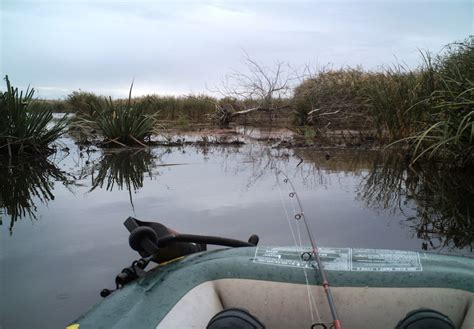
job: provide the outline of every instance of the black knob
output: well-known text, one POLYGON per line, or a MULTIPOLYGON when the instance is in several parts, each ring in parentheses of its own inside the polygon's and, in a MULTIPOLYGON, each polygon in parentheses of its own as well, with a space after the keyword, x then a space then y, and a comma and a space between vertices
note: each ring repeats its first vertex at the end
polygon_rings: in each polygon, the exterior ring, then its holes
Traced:
POLYGON ((259 236, 255 234, 254 234, 250 236, 248 240, 249 243, 252 244, 256 246, 258 244, 259 240, 259 236))
POLYGON ((104 289, 100 292, 100 296, 104 298, 105 298, 110 295, 113 291, 112 291, 108 289, 104 289))
POLYGON ((141 245, 145 242, 144 241, 148 240, 155 245, 158 239, 157 234, 152 228, 145 226, 140 226, 135 229, 130 233, 129 240, 129 244, 132 249, 139 252, 144 250, 144 247, 141 245))

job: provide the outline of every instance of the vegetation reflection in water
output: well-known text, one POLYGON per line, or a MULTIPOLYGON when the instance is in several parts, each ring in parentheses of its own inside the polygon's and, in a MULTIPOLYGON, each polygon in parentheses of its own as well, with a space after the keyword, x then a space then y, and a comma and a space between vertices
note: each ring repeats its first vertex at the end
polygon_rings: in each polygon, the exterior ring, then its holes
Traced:
POLYGON ((375 158, 369 173, 362 182, 359 196, 370 207, 380 208, 405 213, 410 204, 414 205, 415 215, 406 214, 408 224, 416 233, 418 238, 423 239, 422 249, 427 250, 431 249, 450 248, 462 249, 467 247, 471 252, 474 247, 474 224, 472 216, 474 212, 474 181, 471 172, 433 165, 429 166, 407 166, 407 159, 404 155, 397 153, 382 153, 375 158))
POLYGON ((345 150, 316 152, 309 150, 297 150, 296 154, 307 162, 314 163, 313 174, 320 177, 319 183, 323 183, 324 171, 337 172, 350 172, 361 177, 356 197, 369 208, 402 214, 406 219, 401 225, 409 227, 422 241, 422 250, 459 249, 474 251, 474 178, 469 171, 448 168, 444 165, 416 166, 409 166, 409 159, 405 154, 398 152, 349 151, 345 150))
POLYGON ((408 224, 416 233, 419 238, 426 240, 422 244, 423 250, 444 248, 443 247, 460 249, 467 248, 472 251, 474 246, 474 224, 472 216, 474 212, 474 188, 472 174, 468 172, 434 165, 428 166, 408 166, 405 156, 399 153, 382 153, 377 156, 370 167, 369 173, 362 182, 359 196, 370 207, 386 209, 394 211, 399 210, 403 215, 410 204, 414 205, 415 215, 406 215, 408 224))
POLYGON ((4 225, 2 218, 5 215, 10 218, 9 230, 11 235, 15 222, 19 219, 26 217, 33 219, 37 219, 36 213, 38 201, 45 204, 54 199, 53 192, 55 181, 60 181, 66 186, 74 183, 69 179, 69 175, 58 169, 54 164, 47 160, 42 158, 15 158, 10 160, 4 159, 0 160, 0 200, 0 224, 4 225))
POLYGON ((127 150, 106 152, 94 167, 92 178, 92 185, 90 193, 98 187, 103 188, 105 185, 106 191, 111 191, 116 187, 121 190, 128 190, 130 201, 133 209, 133 204, 132 191, 135 192, 142 188, 145 175, 152 179, 153 175, 153 170, 156 166, 155 160, 158 157, 149 150, 138 149, 140 150, 127 150))
MULTIPOLYGON (((435 171, 434 173, 418 172, 413 172, 418 178, 413 185, 408 188, 413 195, 417 195, 416 201, 418 205, 417 212, 417 216, 409 218, 413 225, 419 237, 427 241, 432 248, 439 248, 445 246, 451 246, 459 249, 468 247, 472 251, 474 247, 474 204, 474 183, 472 178, 472 174, 465 171, 454 174, 445 172, 435 171), (435 240, 438 240, 438 245, 433 244, 435 240)), ((425 243, 424 246, 426 250, 429 246, 425 243)))
MULTIPOLYGON (((265 175, 272 175, 274 168, 288 165, 289 158, 294 156, 304 163, 296 168, 295 178, 309 188, 330 184, 327 173, 342 172, 358 178, 359 184, 355 197, 369 208, 402 214, 407 219, 400 224, 406 226, 422 240, 422 250, 451 249, 463 249, 472 251, 474 246, 474 225, 472 217, 474 210, 474 180, 469 172, 457 171, 435 166, 409 166, 409 159, 403 154, 395 152, 385 152, 340 150, 318 151, 308 149, 286 150, 275 150, 259 144, 242 150, 215 148, 198 150, 204 158, 215 152, 223 155, 223 169, 238 172, 250 168, 247 186, 249 188, 265 175), (233 160, 232 154, 237 154, 245 160, 239 163, 233 160)), ((55 180, 67 185, 74 184, 71 180, 72 175, 64 173, 50 162, 26 160, 8 164, 1 162, 0 189, 0 209, 11 219, 10 230, 18 219, 27 216, 36 219, 36 201, 46 203, 54 199, 53 190, 55 180)), ((109 151, 87 165, 87 170, 81 169, 81 178, 91 176, 91 192, 98 188, 111 191, 115 188, 128 191, 132 208, 133 204, 132 195, 142 188, 146 177, 152 179, 156 172, 162 154, 157 153, 160 149, 109 151)))

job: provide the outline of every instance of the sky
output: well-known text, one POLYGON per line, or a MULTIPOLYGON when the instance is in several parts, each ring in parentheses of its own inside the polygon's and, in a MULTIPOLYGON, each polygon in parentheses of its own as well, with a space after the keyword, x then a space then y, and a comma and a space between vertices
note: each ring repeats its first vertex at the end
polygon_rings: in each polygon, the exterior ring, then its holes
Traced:
MULTIPOLYGON (((344 1, 340 0, 322 1, 281 0, 277 1, 172 1, 52 0, 46 1, 0 0, 0 72, 2 77, 7 74, 14 85, 25 89, 29 84, 37 90, 37 96, 43 98, 63 98, 75 90, 91 91, 115 97, 123 97, 127 95, 130 84, 134 79, 134 95, 154 94, 165 95, 177 95, 210 93, 230 71, 246 71, 242 60, 246 54, 269 68, 277 61, 284 61, 296 68, 306 65, 313 67, 331 66, 335 68, 360 65, 367 69, 376 69, 398 60, 415 69, 420 63, 419 48, 439 52, 447 43, 462 40, 474 33, 474 1, 442 1, 344 1)), ((4 89, 3 80, 0 88, 4 89)))

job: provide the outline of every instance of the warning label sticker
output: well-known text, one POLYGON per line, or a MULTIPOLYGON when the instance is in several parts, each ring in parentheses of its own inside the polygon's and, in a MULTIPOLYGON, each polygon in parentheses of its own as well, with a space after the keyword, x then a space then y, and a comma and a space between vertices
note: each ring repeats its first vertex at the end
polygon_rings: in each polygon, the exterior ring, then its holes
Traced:
POLYGON ((422 271, 422 266, 418 252, 369 249, 352 249, 351 271, 422 271))
MULTIPOLYGON (((326 270, 341 271, 376 271, 380 272, 395 271, 422 271, 422 266, 420 261, 419 252, 370 249, 332 248, 319 248, 319 254, 326 270)), ((317 268, 316 262, 310 248, 284 247, 267 247, 263 248, 257 247, 253 262, 271 265, 291 267, 312 268, 317 268)))
MULTIPOLYGON (((282 266, 297 267, 312 268, 317 267, 314 257, 312 256, 310 248, 282 247, 269 247, 267 248, 257 248, 254 259, 254 262, 270 264, 282 266)), ((324 263, 325 269, 332 270, 338 270, 345 271, 349 270, 349 253, 350 249, 346 248, 322 248, 319 250, 320 256, 324 263)))

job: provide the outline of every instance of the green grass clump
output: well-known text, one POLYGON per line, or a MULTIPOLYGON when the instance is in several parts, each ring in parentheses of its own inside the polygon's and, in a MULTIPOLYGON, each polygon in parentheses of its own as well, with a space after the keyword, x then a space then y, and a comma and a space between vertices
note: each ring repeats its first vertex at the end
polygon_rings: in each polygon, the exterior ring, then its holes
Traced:
POLYGON ((30 154, 40 154, 49 153, 53 151, 48 145, 61 136, 64 130, 66 123, 65 117, 54 123, 52 112, 46 109, 40 111, 31 109, 34 93, 34 89, 28 89, 24 92, 19 90, 11 85, 7 75, 5 78, 7 88, 6 92, 0 93, 0 125, 0 153, 8 153, 10 157, 15 155, 30 154))
POLYGON ((143 108, 132 101, 131 93, 133 85, 132 84, 128 100, 124 101, 115 101, 110 98, 105 98, 101 101, 91 105, 90 111, 82 112, 78 114, 78 118, 75 126, 92 130, 98 130, 103 137, 103 145, 114 146, 144 146, 147 141, 155 131, 155 125, 157 122, 156 115, 146 114, 143 108))

